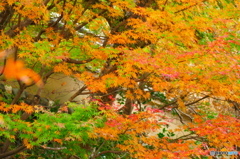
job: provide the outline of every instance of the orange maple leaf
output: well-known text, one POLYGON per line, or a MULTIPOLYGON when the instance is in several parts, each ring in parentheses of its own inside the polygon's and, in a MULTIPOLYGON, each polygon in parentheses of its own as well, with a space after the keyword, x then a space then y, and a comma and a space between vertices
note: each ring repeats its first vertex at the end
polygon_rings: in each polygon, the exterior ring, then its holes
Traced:
POLYGON ((3 75, 8 79, 17 79, 28 85, 32 83, 33 82, 35 82, 39 87, 43 85, 43 84, 39 75, 32 70, 24 67, 24 63, 23 62, 18 60, 16 61, 13 59, 11 58, 7 60, 4 70, 3 75))

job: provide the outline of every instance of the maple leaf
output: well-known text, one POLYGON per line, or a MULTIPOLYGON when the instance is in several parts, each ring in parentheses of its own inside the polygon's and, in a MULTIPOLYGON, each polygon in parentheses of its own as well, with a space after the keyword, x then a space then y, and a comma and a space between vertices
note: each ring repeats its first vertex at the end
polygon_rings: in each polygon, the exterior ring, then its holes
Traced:
POLYGON ((4 70, 3 75, 8 79, 15 79, 19 80, 28 85, 34 82, 35 82, 40 88, 43 84, 39 75, 32 70, 24 67, 24 63, 23 62, 18 60, 17 61, 13 61, 15 60, 11 58, 7 60, 4 70))
POLYGON ((34 146, 30 144, 28 140, 29 139, 23 139, 23 142, 25 146, 29 149, 32 149, 33 147, 34 146))

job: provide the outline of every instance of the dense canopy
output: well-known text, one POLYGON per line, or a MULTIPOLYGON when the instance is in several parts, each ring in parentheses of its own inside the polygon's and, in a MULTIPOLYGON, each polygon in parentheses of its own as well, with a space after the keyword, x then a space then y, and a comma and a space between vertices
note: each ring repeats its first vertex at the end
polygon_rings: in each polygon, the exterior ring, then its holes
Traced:
POLYGON ((239 120, 240 108, 240 43, 239 39, 240 31, 240 2, 236 0, 43 0, 0 0, 0 44, 1 72, 0 135, 0 158, 11 156, 17 158, 37 158, 41 157, 54 158, 101 158, 105 157, 116 158, 198 158, 210 156, 209 151, 233 151, 240 147, 240 124, 239 120), (49 79, 53 74, 63 74, 81 82, 83 86, 73 94, 65 103, 54 102, 48 105, 48 99, 42 94, 49 79), (181 136, 176 136, 176 130, 169 130, 166 121, 171 123, 171 116, 177 116, 180 122, 186 125, 180 128, 188 133, 181 136), (5 84, 10 80, 18 81, 17 91, 7 92, 5 84), (75 97, 90 95, 80 104, 73 103, 75 97), (30 94, 25 90, 35 85, 39 87, 34 94, 30 94), (42 104, 45 97, 47 104, 42 104))

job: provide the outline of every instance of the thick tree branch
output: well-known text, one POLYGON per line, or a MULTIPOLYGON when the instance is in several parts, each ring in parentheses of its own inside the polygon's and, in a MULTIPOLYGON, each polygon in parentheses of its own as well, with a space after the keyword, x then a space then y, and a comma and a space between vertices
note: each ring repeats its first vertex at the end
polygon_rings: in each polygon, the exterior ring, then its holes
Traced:
POLYGON ((6 5, 5 7, 5 11, 4 9, 0 14, 0 32, 5 29, 6 26, 10 21, 13 15, 14 11, 13 6, 14 8, 14 5, 10 6, 6 5))
POLYGON ((70 102, 84 91, 84 90, 88 87, 84 85, 81 89, 78 90, 75 94, 70 97, 68 101, 70 101, 70 102))
POLYGON ((16 154, 24 150, 25 148, 26 150, 26 146, 23 145, 13 150, 9 151, 5 153, 0 154, 0 158, 3 158, 11 156, 16 154))

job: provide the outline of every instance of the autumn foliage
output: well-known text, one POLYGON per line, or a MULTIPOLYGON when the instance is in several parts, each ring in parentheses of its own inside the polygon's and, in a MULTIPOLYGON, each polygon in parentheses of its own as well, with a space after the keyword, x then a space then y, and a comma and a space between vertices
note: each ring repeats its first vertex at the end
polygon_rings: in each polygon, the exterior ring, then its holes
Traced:
POLYGON ((0 158, 10 157, 15 158, 124 158, 147 158, 151 159, 174 158, 212 158, 209 151, 240 151, 240 127, 239 123, 240 111, 240 60, 239 13, 240 3, 236 0, 43 0, 0 0, 0 44, 1 72, 0 111, 0 158), (82 82, 82 87, 78 90, 64 103, 57 101, 48 102, 50 98, 42 93, 50 78, 58 73, 82 82), (18 87, 16 92, 12 91, 8 92, 5 87, 8 81, 17 81, 18 87), (30 94, 26 91, 35 84, 38 88, 34 94, 30 94), (74 101, 78 96, 87 96, 81 103, 74 101), (178 120, 177 128, 171 128, 171 124, 178 120))

